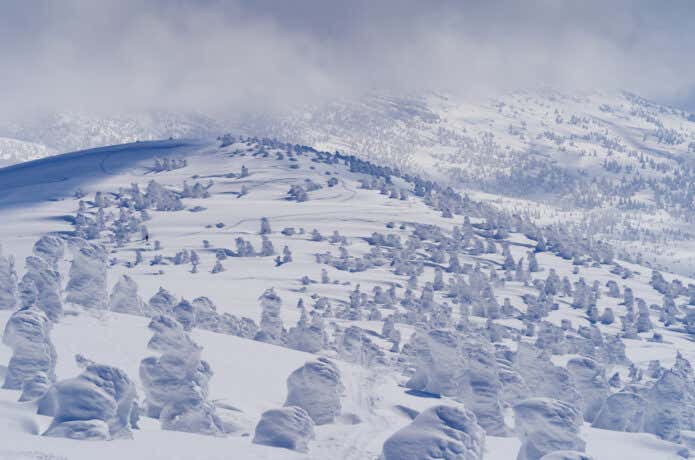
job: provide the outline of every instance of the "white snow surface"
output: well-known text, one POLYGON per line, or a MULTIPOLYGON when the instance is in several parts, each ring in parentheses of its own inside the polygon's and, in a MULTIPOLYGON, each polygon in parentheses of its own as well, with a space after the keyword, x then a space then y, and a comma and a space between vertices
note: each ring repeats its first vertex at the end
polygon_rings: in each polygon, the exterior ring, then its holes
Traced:
MULTIPOLYGON (((171 140, 126 144, 55 156, 0 169, 0 238, 4 254, 15 255, 19 276, 36 240, 47 233, 68 236, 74 229, 70 221, 78 208, 77 189, 83 191, 89 207, 96 191, 111 193, 137 182, 143 190, 151 178, 173 190, 180 190, 184 181, 213 181, 210 198, 184 198, 184 211, 150 211, 148 243, 137 236, 120 248, 109 243, 108 292, 124 273, 137 282, 139 295, 146 301, 162 286, 179 298, 209 297, 221 312, 260 321, 261 311, 257 298, 272 286, 283 301, 281 315, 286 329, 296 324, 302 312, 295 306, 300 298, 310 306, 313 294, 327 297, 336 307, 358 283, 369 294, 373 286, 406 285, 408 277, 394 274, 387 265, 360 272, 341 271, 315 261, 314 253, 330 251, 337 255, 338 245, 310 241, 309 233, 315 228, 328 237, 335 229, 348 238, 350 255, 365 255, 370 248, 363 238, 377 232, 408 234, 397 227, 401 222, 435 224, 448 231, 464 222, 461 215, 449 220, 411 195, 405 202, 359 187, 359 175, 339 165, 312 162, 300 155, 297 170, 286 160, 276 160, 274 150, 251 141, 237 142, 223 148, 215 141, 171 140), (216 252, 204 248, 203 239, 213 248, 233 248, 237 236, 251 241, 260 249, 260 217, 267 217, 272 227, 271 240, 278 254, 286 244, 292 251, 293 261, 276 267, 272 257, 228 258, 221 261, 225 271, 212 274, 216 252), (169 257, 184 249, 197 251, 201 259, 198 273, 191 273, 190 265, 149 265, 156 253, 169 257), (309 201, 300 203, 284 199, 289 186, 309 178, 325 187, 311 192, 309 201), (186 167, 162 172, 153 171, 154 158, 187 159, 186 167), (319 281, 324 267, 335 284, 312 283, 303 291, 302 275, 319 281), (287 236, 279 232, 284 227, 304 228, 307 233, 287 236), (131 268, 136 249, 142 249, 145 261, 131 268), (247 178, 237 176, 243 164, 251 171, 247 178), (339 179, 335 187, 324 186, 330 176, 339 179), (162 250, 154 250, 154 240, 161 241, 162 250), (269 150, 268 158, 251 154, 269 150), (397 222, 393 229, 384 228, 388 222, 397 222), (249 193, 238 197, 243 185, 249 193)), ((385 354, 387 363, 368 366, 344 360, 331 348, 318 352, 338 365, 342 377, 341 414, 335 422, 315 427, 316 436, 303 453, 251 443, 253 430, 264 411, 283 407, 287 396, 287 376, 318 356, 276 345, 193 328, 191 334, 213 371, 209 400, 235 408, 247 424, 236 436, 216 437, 162 430, 158 421, 143 416, 133 438, 110 441, 81 441, 41 436, 52 420, 36 414, 36 403, 18 403, 18 390, 0 390, 0 459, 102 460, 175 459, 377 459, 385 439, 412 422, 411 415, 437 405, 463 406, 461 402, 406 391, 406 379, 388 340, 380 337, 383 320, 329 319, 342 327, 354 325, 375 333, 371 339, 385 354)), ((76 378, 82 371, 73 358, 78 353, 95 362, 121 368, 136 384, 140 397, 144 396, 138 374, 139 361, 150 354, 146 345, 151 336, 146 317, 87 309, 66 303, 67 314, 54 326, 50 336, 57 352, 56 379, 76 378)), ((586 453, 597 460, 617 458, 677 460, 683 446, 662 440, 651 434, 599 430, 584 422, 579 435, 586 443, 586 453)), ((636 297, 661 305, 662 296, 649 285, 651 269, 621 261, 635 274, 627 280, 610 272, 610 265, 582 266, 580 276, 572 273, 573 263, 545 251, 536 255, 544 272, 531 274, 544 280, 550 267, 575 282, 579 276, 605 284, 610 279, 632 287, 636 297)), ((626 353, 636 366, 646 371, 650 360, 660 359, 663 367, 671 367, 679 350, 691 363, 695 358, 695 347, 687 334, 669 329, 652 317, 656 329, 664 336, 663 344, 647 341, 651 333, 639 333, 640 340, 625 339, 626 353)), ((521 443, 517 438, 486 436, 483 459, 515 459, 521 443)), ((560 307, 545 319, 559 326, 562 320, 570 319, 574 327, 589 324, 583 311, 570 308, 571 298, 556 297, 560 307)), ((533 289, 513 280, 495 291, 500 305, 506 296, 516 308, 525 309, 521 296, 533 289)), ((515 259, 525 255, 530 240, 515 233, 508 238, 515 259)), ((604 295, 600 299, 601 308, 611 306, 618 316, 627 313, 620 300, 604 295)), ((501 254, 462 257, 461 263, 503 262, 501 254)), ((12 350, 0 345, 0 377, 4 375, 12 350)), ((65 289, 71 255, 67 253, 59 263, 65 289)), ((498 323, 523 332, 522 321, 507 318, 498 323)), ((411 325, 396 324, 406 343, 414 329, 411 325)), ((619 333, 618 323, 597 326, 605 333, 619 333)), ((627 367, 615 364, 606 375, 618 372, 627 380, 627 367)), ((663 274, 669 280, 680 279, 686 285, 695 281, 680 275, 663 274)), ((431 280, 435 271, 426 266, 420 284, 431 280)), ((555 364, 564 365, 573 355, 552 356, 555 364)), ((13 312, 0 310, 0 329, 13 312)))

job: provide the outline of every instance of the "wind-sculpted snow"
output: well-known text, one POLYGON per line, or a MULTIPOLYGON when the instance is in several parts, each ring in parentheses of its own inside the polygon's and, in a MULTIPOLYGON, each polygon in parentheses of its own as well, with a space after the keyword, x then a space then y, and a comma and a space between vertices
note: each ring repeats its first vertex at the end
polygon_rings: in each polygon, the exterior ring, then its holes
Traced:
POLYGON ((523 401, 514 406, 515 424, 515 430, 522 443, 517 460, 538 460, 545 455, 556 451, 573 450, 583 452, 585 448, 585 443, 579 436, 579 429, 582 423, 582 416, 580 411, 568 403, 548 398, 534 398, 523 401))
POLYGON ((318 361, 308 362, 289 376, 287 382, 288 394, 284 406, 295 406, 300 407, 306 411, 316 425, 331 423, 340 415, 341 409, 340 397, 344 389, 340 372, 335 364, 324 358, 320 357, 318 361))
POLYGON ((308 451, 308 443, 315 438, 314 428, 314 424, 308 413, 300 407, 291 406, 278 409, 269 410, 263 413, 256 427, 253 442, 259 444, 275 447, 284 448, 304 452, 308 451))
POLYGON ((383 460, 429 460, 440 459, 463 460, 481 460, 483 456, 485 443, 485 432, 482 427, 477 424, 476 416, 469 410, 455 407, 441 405, 432 407, 419 414, 411 423, 394 434, 385 441, 383 448, 383 460))
POLYGON ((56 351, 50 338, 50 334, 53 324, 47 315, 40 308, 30 305, 15 311, 5 325, 2 342, 12 349, 13 353, 8 365, 3 388, 23 390, 20 399, 26 400, 41 396, 40 387, 46 388, 40 383, 55 380, 56 351))
POLYGON ((57 382, 51 390, 49 396, 53 398, 54 416, 53 421, 43 436, 64 437, 74 439, 97 439, 106 440, 132 437, 131 422, 135 415, 137 395, 135 385, 125 373, 118 368, 97 364, 90 364, 78 377, 57 382))

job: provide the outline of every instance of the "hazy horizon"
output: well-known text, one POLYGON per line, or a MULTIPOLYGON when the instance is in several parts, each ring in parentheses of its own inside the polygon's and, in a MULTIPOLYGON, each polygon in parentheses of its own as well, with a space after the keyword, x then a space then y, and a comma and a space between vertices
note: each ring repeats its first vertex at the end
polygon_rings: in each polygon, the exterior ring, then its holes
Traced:
POLYGON ((607 5, 597 1, 577 3, 548 1, 483 3, 441 0, 425 3, 411 0, 370 2, 359 0, 347 3, 303 0, 297 2, 184 0, 174 2, 100 1, 67 0, 59 1, 4 2, 0 19, 0 96, 5 102, 0 112, 9 118, 28 111, 64 110, 117 111, 162 109, 191 110, 208 113, 289 108, 297 104, 374 91, 405 93, 440 90, 467 95, 492 95, 513 89, 548 86, 565 91, 624 88, 653 100, 695 110, 695 62, 687 57, 695 54, 695 9, 689 1, 671 2, 666 10, 651 2, 621 0, 607 5))

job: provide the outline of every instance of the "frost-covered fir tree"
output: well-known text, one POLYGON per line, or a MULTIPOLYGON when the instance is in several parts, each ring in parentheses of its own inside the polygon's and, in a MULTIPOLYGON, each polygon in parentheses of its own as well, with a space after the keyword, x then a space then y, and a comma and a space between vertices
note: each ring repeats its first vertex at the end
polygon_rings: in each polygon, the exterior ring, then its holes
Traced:
POLYGON ((2 252, 2 247, 0 244, 0 310, 13 310, 17 304, 17 275, 15 269, 15 264, 13 256, 5 256, 2 252))
POLYGON ((73 258, 69 274, 69 279, 66 289, 66 301, 77 304, 89 309, 104 309, 108 308, 106 283, 107 273, 107 251, 102 245, 81 240, 73 242, 72 248, 73 258))
POLYGON ((344 388, 341 378, 341 374, 337 366, 326 358, 320 358, 316 361, 308 362, 293 372, 288 378, 287 383, 288 393, 285 406, 295 406, 305 409, 316 425, 332 423, 341 411, 341 403, 340 398, 344 388))
POLYGON ((208 363, 201 359, 201 347, 194 342, 184 330, 180 323, 170 317, 161 315, 153 318, 148 327, 155 333, 148 344, 148 348, 161 354, 146 358, 140 363, 140 377, 145 391, 148 416, 158 418, 163 429, 219 436, 224 434, 224 427, 216 412, 214 404, 207 400, 209 381, 213 374, 208 363))
POLYGON ((63 307, 60 293, 61 291, 61 276, 59 272, 54 269, 52 265, 43 258, 34 256, 29 256, 26 260, 26 271, 19 285, 20 299, 22 305, 35 305, 46 313, 49 319, 54 322, 58 321, 62 317, 63 311, 63 307))
POLYGON ((282 299, 275 293, 273 287, 265 291, 259 298, 262 311, 260 325, 260 330, 256 337, 256 340, 272 343, 280 343, 283 341, 285 332, 281 316, 282 299))
POLYGON ((432 288, 436 291, 440 291, 444 289, 443 272, 441 268, 437 267, 435 270, 434 281, 433 280, 432 288))
POLYGON ((212 274, 215 274, 220 273, 224 271, 224 268, 220 260, 216 260, 216 261, 211 271, 212 274))
POLYGON ((131 428, 138 416, 137 395, 135 383, 119 368, 89 362, 81 375, 58 382, 51 390, 55 411, 51 414, 55 417, 43 436, 62 437, 71 439, 106 440, 132 438, 131 428))
POLYGON ((154 317, 160 315, 170 315, 173 313, 173 309, 177 302, 177 298, 167 290, 161 287, 160 287, 157 293, 156 293, 150 298, 145 310, 146 316, 154 317))
POLYGON ((269 221, 267 217, 263 217, 261 218, 260 229, 260 235, 266 235, 272 233, 271 227, 269 221))
POLYGON ((286 263, 292 262, 292 254, 288 246, 285 245, 283 249, 283 253, 282 262, 283 264, 286 263))
POLYGON ((260 254, 262 256, 271 256, 275 254, 275 250, 273 245, 269 238, 265 235, 263 235, 262 238, 262 244, 260 254))
POLYGON ((411 388, 451 397, 463 401, 467 408, 474 412, 480 424, 489 435, 504 436, 509 432, 503 418, 501 395, 502 388, 492 345, 481 335, 471 333, 461 334, 451 330, 432 330, 426 333, 418 333, 413 336, 410 346, 414 349, 415 373, 406 385, 411 388))
POLYGON ((50 334, 53 323, 46 313, 34 305, 35 299, 24 299, 23 307, 14 312, 5 326, 2 342, 12 349, 13 353, 8 364, 3 387, 8 389, 23 390, 19 400, 35 399, 43 395, 55 378, 55 368, 57 355, 50 338, 50 334))
POLYGON ((33 252, 35 256, 40 258, 47 262, 52 269, 56 270, 58 262, 64 257, 65 247, 63 240, 56 236, 50 235, 46 235, 37 240, 33 247, 33 252))
POLYGON ((638 313, 635 325, 636 329, 638 333, 648 332, 648 331, 652 330, 652 324, 650 320, 650 315, 649 310, 646 303, 642 299, 638 299, 638 313))
POLYGON ((143 315, 145 311, 145 302, 139 297, 137 284, 133 279, 127 275, 122 275, 112 290, 109 300, 109 309, 114 312, 138 315, 143 315))

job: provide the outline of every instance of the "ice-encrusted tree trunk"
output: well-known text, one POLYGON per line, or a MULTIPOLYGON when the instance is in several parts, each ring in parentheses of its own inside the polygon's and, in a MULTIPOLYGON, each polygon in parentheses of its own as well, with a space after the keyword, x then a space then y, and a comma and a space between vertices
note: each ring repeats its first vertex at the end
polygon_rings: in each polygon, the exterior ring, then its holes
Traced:
POLYGON ((72 246, 73 260, 70 267, 69 280, 66 289, 67 294, 66 301, 82 306, 87 309, 102 310, 108 308, 107 295, 107 252, 103 245, 82 240, 74 242, 72 246))
POLYGON ((4 256, 2 252, 2 247, 0 244, 0 310, 12 310, 16 308, 17 304, 17 275, 15 269, 14 257, 10 256, 4 256))

